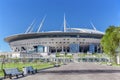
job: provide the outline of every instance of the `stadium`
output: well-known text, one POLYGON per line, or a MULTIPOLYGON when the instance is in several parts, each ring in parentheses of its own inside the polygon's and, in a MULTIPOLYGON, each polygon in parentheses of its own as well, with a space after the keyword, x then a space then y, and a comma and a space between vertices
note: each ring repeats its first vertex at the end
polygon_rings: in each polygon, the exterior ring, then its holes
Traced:
POLYGON ((35 53, 48 54, 46 55, 57 53, 69 53, 73 54, 80 53, 101 53, 102 51, 102 49, 100 45, 100 41, 102 37, 105 34, 102 32, 97 30, 91 22, 93 29, 81 28, 67 28, 67 26, 65 16, 64 17, 64 30, 62 31, 54 31, 40 32, 40 30, 42 26, 45 19, 45 16, 43 19, 40 24, 40 25, 37 31, 36 32, 32 32, 32 29, 34 22, 29 26, 25 33, 21 34, 17 34, 10 36, 6 37, 4 40, 9 43, 10 46, 12 51, 14 52, 23 53, 32 54, 30 53, 35 53))

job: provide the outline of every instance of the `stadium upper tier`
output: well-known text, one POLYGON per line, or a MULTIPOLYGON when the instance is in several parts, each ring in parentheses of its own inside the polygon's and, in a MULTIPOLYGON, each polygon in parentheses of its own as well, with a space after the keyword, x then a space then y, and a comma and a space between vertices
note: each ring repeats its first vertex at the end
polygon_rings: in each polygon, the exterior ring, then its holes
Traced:
POLYGON ((82 38, 100 38, 105 34, 102 32, 97 30, 89 29, 75 28, 68 28, 67 27, 66 32, 60 31, 55 31, 41 32, 36 32, 26 33, 13 35, 5 38, 6 43, 7 42, 10 42, 18 40, 28 39, 39 38, 50 38, 55 37, 53 38, 62 37, 69 37, 73 38, 71 37, 82 38))

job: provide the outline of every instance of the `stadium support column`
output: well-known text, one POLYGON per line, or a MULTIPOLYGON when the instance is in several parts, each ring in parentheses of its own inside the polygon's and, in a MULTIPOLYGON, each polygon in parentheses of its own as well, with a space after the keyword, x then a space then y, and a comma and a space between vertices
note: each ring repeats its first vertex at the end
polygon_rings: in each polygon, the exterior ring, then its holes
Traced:
POLYGON ((49 54, 49 46, 47 46, 47 51, 49 54))
POLYGON ((101 47, 99 43, 97 46, 97 53, 100 53, 101 51, 101 47))
POLYGON ((49 52, 49 47, 47 46, 44 47, 44 52, 47 53, 49 52))
POLYGON ((55 49, 57 54, 57 47, 55 49))
POLYGON ((96 53, 99 53, 99 45, 96 45, 96 53))
POLYGON ((100 53, 103 53, 102 46, 100 46, 100 53))
POLYGON ((64 48, 62 44, 62 52, 64 52, 64 48))

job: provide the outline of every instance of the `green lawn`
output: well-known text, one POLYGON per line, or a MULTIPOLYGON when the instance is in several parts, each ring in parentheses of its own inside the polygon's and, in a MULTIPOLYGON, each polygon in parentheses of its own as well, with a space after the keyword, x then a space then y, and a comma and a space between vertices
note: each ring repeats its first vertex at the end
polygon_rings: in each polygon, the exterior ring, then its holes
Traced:
POLYGON ((79 57, 95 57, 99 58, 106 57, 110 57, 108 55, 104 54, 95 53, 93 54, 78 54, 79 57))
POLYGON ((59 52, 58 54, 57 52, 56 57, 66 57, 72 59, 73 57, 73 55, 63 54, 61 56, 59 52))
MULTIPOLYGON (((21 72, 22 70, 22 68, 26 66, 33 66, 34 69, 41 69, 51 67, 53 66, 53 64, 47 63, 36 63, 30 62, 32 63, 28 62, 30 63, 6 63, 4 66, 4 68, 18 68, 21 72)), ((0 68, 0 76, 3 76, 4 75, 2 70, 0 68)), ((0 66, 1 68, 1 63, 0 66)))

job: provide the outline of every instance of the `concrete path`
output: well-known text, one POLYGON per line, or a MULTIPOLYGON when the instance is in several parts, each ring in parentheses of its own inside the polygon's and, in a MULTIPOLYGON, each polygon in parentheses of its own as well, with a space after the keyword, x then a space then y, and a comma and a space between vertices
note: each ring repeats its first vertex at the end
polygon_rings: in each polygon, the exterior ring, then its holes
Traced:
POLYGON ((45 70, 39 71, 39 73, 33 75, 29 75, 25 77, 20 78, 17 80, 120 80, 120 67, 113 67, 111 66, 101 65, 93 63, 71 63, 67 65, 63 65, 60 67, 53 68, 45 70))

